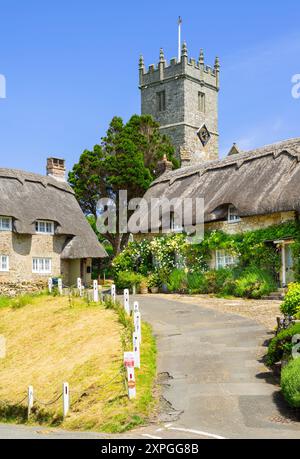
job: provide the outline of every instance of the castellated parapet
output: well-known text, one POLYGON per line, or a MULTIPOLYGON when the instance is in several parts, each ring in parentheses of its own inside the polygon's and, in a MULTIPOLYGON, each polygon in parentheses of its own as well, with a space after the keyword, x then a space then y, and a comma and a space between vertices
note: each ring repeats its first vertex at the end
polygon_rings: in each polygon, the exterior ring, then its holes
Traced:
POLYGON ((187 44, 183 43, 180 62, 175 58, 171 59, 169 65, 166 60, 162 48, 160 52, 160 57, 157 65, 152 65, 146 70, 142 55, 139 64, 139 82, 141 93, 141 114, 151 114, 160 124, 162 132, 170 137, 176 149, 176 155, 181 162, 182 166, 197 162, 208 161, 218 159, 218 100, 220 65, 217 57, 213 68, 205 64, 203 50, 201 50, 198 61, 192 58, 188 59, 187 44))

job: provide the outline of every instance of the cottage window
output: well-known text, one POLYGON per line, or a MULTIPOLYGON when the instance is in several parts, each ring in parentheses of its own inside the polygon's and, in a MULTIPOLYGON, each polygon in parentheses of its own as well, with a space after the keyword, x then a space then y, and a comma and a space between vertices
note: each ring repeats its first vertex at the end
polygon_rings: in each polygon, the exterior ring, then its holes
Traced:
POLYGON ((33 273, 42 274, 51 274, 51 259, 49 258, 33 258, 32 271, 33 273))
POLYGON ((48 221, 42 221, 40 220, 36 222, 36 233, 41 234, 49 234, 53 235, 54 233, 54 222, 48 221))
POLYGON ((232 205, 230 205, 228 209, 228 222, 231 223, 235 223, 240 221, 241 220, 238 212, 236 208, 232 205))
POLYGON ((237 258, 228 252, 224 250, 217 250, 216 253, 216 268, 217 270, 229 267, 235 266, 237 263, 237 258))
POLYGON ((162 112, 166 110, 166 95, 165 91, 161 91, 157 93, 157 107, 159 112, 162 112))
POLYGON ((170 215, 170 226, 171 232, 178 233, 182 233, 183 231, 181 220, 182 219, 180 215, 175 214, 175 212, 171 212, 170 215))
POLYGON ((5 255, 0 255, 0 271, 3 272, 8 272, 9 270, 9 257, 5 255))
POLYGON ((12 219, 9 217, 0 217, 0 231, 11 231, 12 229, 12 219))

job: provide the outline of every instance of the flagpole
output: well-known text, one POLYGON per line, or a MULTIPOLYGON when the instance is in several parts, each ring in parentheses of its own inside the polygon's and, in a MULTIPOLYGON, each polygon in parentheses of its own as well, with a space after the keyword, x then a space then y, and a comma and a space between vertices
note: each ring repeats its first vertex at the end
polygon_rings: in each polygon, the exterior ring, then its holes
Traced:
POLYGON ((181 29, 182 19, 179 15, 178 24, 178 62, 181 62, 181 29))

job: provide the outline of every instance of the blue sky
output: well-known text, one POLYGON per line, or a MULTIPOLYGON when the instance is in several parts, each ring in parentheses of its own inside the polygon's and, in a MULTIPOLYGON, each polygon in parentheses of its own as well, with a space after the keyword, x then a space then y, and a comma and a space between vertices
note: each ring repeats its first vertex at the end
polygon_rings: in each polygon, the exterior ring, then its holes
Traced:
POLYGON ((0 99, 0 167, 12 167, 44 173, 46 157, 52 155, 66 158, 69 169, 77 161, 82 151, 100 141, 111 118, 116 114, 127 120, 131 114, 140 112, 140 97, 138 87, 138 57, 143 52, 146 65, 158 62, 159 48, 163 47, 168 60, 177 54, 177 16, 183 16, 183 37, 187 42, 190 57, 198 58, 200 47, 204 48, 207 64, 213 64, 216 54, 221 60, 220 123, 220 148, 223 156, 235 140, 245 150, 287 138, 300 136, 300 101, 291 97, 291 76, 300 73, 300 4, 298 0, 285 0, 284 4, 272 1, 254 0, 246 2, 217 0, 213 2, 165 0, 103 2, 99 0, 75 1, 0 0, 0 74, 5 75, 7 86, 7 99, 0 99))

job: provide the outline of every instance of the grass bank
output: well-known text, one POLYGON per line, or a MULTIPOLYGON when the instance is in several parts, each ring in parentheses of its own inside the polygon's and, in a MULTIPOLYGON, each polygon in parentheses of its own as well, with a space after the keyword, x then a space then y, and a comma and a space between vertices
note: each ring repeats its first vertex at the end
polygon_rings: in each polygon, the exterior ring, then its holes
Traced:
POLYGON ((27 422, 27 401, 17 404, 25 395, 28 385, 33 385, 37 402, 34 406, 33 413, 29 422, 77 430, 89 430, 111 432, 122 432, 138 425, 146 423, 155 405, 153 394, 153 387, 156 374, 156 346, 150 326, 143 323, 143 343, 141 351, 142 368, 136 372, 137 386, 137 398, 130 402, 127 397, 122 360, 123 350, 131 350, 131 341, 132 321, 124 316, 122 308, 111 309, 111 305, 88 303, 79 298, 57 297, 44 295, 9 302, 5 299, 0 299, 0 334, 4 335, 7 345, 7 353, 5 358, 0 360, 0 421, 19 423, 27 422), (57 400, 51 405, 42 404, 56 399, 61 391, 63 381, 70 382, 71 408, 70 414, 63 422, 62 417, 62 400, 57 400))

